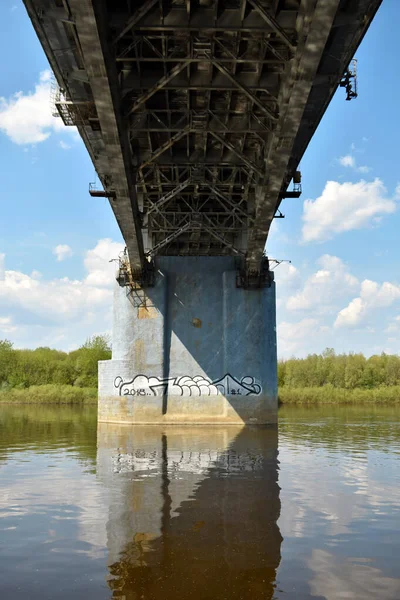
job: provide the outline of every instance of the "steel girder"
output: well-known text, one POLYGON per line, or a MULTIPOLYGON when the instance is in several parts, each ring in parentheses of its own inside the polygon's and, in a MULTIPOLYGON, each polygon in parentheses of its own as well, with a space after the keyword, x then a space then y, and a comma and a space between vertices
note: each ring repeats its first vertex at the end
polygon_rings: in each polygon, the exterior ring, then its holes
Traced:
POLYGON ((137 268, 156 254, 212 255, 231 254, 245 255, 251 269, 260 264, 269 227, 304 151, 354 53, 382 0, 356 0, 350 3, 337 0, 155 0, 23 0, 63 93, 56 108, 66 124, 76 125, 88 149, 126 241, 132 268, 137 268))

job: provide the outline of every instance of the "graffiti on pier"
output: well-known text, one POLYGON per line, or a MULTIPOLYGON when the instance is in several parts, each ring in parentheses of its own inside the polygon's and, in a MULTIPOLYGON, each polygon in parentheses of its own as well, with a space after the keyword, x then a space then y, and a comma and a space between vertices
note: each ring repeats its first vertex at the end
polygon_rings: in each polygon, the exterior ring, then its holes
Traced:
POLYGON ((157 377, 148 377, 144 375, 140 375, 128 380, 124 380, 121 376, 117 376, 114 381, 114 385, 118 390, 120 396, 160 396, 164 395, 177 396, 193 396, 191 397, 222 395, 223 396, 244 396, 257 395, 261 394, 262 389, 253 376, 244 376, 239 380, 228 373, 219 379, 213 381, 203 376, 197 376, 193 377, 185 376, 174 378, 161 379, 157 377))

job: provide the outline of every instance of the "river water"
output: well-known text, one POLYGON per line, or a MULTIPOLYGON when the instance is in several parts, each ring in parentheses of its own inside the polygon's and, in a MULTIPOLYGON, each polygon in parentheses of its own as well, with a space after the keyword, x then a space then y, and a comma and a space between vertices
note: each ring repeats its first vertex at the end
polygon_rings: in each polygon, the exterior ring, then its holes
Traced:
POLYGON ((279 430, 264 428, 208 427, 133 428, 115 425, 97 425, 95 409, 47 407, 43 406, 1 406, 0 411, 0 598, 6 600, 110 599, 133 600, 312 599, 400 600, 400 410, 375 407, 287 408, 280 410, 279 430))

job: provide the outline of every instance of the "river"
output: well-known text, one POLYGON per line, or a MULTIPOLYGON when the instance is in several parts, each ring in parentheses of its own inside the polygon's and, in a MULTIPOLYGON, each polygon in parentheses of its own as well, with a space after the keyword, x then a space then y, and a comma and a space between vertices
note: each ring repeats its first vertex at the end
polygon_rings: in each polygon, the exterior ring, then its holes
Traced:
POLYGON ((137 600, 307 599, 400 600, 400 410, 380 407, 281 408, 278 428, 200 427, 131 427, 103 424, 97 427, 95 408, 2 405, 0 409, 0 598, 18 600, 104 599, 137 600))

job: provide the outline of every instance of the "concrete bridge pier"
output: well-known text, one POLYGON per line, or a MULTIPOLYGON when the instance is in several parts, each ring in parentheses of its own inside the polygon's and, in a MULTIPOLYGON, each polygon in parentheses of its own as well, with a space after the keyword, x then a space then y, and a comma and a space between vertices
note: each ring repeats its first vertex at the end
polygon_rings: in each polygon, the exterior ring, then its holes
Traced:
POLYGON ((275 294, 275 284, 257 289, 245 289, 237 286, 237 268, 234 257, 169 257, 156 258, 156 274, 154 287, 132 289, 116 284, 114 299, 114 319, 112 360, 99 362, 99 421, 112 422, 175 424, 179 423, 204 424, 233 423, 265 424, 277 422, 277 372, 275 294))

